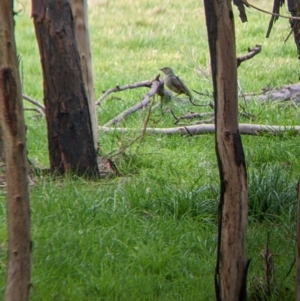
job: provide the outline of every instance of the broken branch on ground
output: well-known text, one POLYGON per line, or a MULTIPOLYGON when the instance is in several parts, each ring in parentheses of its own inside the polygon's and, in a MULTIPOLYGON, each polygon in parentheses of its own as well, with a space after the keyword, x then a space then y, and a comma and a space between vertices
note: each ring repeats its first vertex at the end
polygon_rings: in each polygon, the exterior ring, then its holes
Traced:
MULTIPOLYGON (((192 135, 215 134, 215 124, 201 124, 199 125, 195 125, 178 127, 170 128, 149 128, 145 129, 123 128, 119 128, 103 126, 99 126, 99 130, 103 132, 116 132, 120 133, 137 132, 144 131, 149 134, 160 134, 171 135, 175 134, 188 135, 192 135)), ((300 134, 300 126, 286 126, 270 125, 248 124, 239 124, 239 130, 240 134, 249 135, 257 135, 266 134, 275 135, 279 133, 284 133, 288 131, 292 134, 300 134)))

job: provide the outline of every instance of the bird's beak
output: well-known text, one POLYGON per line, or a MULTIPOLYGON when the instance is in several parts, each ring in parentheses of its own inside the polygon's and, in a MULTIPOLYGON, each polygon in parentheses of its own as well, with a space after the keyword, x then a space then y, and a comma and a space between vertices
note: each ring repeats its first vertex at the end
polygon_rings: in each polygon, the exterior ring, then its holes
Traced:
POLYGON ((161 71, 163 71, 163 69, 158 69, 161 71))

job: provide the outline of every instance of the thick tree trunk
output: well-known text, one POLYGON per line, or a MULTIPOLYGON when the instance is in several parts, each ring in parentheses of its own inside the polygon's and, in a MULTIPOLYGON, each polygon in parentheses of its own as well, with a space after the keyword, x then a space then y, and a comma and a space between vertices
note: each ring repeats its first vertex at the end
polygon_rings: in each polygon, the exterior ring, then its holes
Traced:
POLYGON ((32 0, 32 16, 34 20, 35 31, 39 47, 44 79, 44 101, 46 109, 46 113, 48 132, 48 143, 50 159, 50 167, 53 172, 65 173, 70 172, 80 175, 92 176, 99 175, 93 139, 88 102, 84 86, 75 36, 73 19, 69 1, 67 0, 32 0))
MULTIPOLYGON (((290 20, 293 32, 295 44, 296 44, 298 55, 298 59, 300 59, 300 20, 292 19, 290 20)), ((300 17, 300 0, 289 0, 287 1, 288 5, 288 9, 291 14, 292 17, 300 17)))
POLYGON ((21 88, 14 35, 13 0, 2 0, 0 3, 0 109, 0 119, 6 169, 7 197, 8 243, 8 260, 6 286, 4 301, 29 301, 30 275, 31 244, 30 235, 30 214, 27 175, 27 166, 26 149, 25 128, 22 103, 21 88))
POLYGON ((218 217, 219 221, 218 249, 215 276, 215 287, 217 300, 228 301, 246 300, 246 280, 248 261, 245 257, 245 244, 247 220, 247 191, 245 159, 240 134, 238 128, 237 62, 236 58, 234 20, 230 0, 219 1, 215 0, 204 0, 211 61, 214 91, 216 134, 216 152, 218 161, 220 180, 220 197, 218 217))
POLYGON ((89 110, 91 118, 91 122, 93 135, 95 149, 98 150, 98 127, 97 120, 96 107, 94 97, 93 72, 92 74, 92 60, 90 46, 90 42, 88 24, 87 0, 71 0, 71 5, 72 11, 75 21, 75 31, 77 44, 80 57, 82 73, 89 104, 89 110))

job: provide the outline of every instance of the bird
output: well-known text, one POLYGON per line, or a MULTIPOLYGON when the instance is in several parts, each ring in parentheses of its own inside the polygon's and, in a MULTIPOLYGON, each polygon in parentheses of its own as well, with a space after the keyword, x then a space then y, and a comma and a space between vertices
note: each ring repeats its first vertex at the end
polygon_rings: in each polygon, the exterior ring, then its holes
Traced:
POLYGON ((192 96, 190 92, 186 86, 180 78, 174 74, 173 70, 169 67, 165 67, 160 69, 159 70, 163 71, 165 75, 164 80, 164 82, 169 89, 174 92, 178 94, 178 95, 183 94, 187 95, 191 101, 192 97, 192 96))

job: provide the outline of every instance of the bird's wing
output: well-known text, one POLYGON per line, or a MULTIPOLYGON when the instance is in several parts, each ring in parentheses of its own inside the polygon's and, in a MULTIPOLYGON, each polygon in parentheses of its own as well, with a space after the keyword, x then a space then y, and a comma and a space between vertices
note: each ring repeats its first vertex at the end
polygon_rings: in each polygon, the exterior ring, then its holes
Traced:
POLYGON ((181 79, 177 76, 176 75, 177 80, 178 80, 181 87, 182 93, 184 93, 191 99, 192 99, 192 95, 188 88, 187 87, 181 79))

